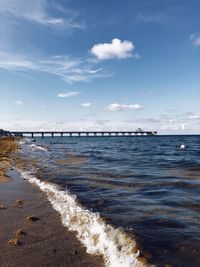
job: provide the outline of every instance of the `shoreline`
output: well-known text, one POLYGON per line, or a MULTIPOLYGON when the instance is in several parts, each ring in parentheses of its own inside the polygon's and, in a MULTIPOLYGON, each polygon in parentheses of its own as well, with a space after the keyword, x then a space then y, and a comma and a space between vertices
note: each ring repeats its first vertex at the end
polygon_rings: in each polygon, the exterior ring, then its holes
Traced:
MULTIPOLYGON (((24 266, 25 263, 28 266, 55 266, 78 267, 101 267, 105 266, 102 256, 89 254, 77 238, 75 232, 68 231, 68 229, 62 225, 59 214, 53 209, 46 196, 40 189, 26 181, 24 181, 18 172, 13 168, 11 163, 15 156, 11 152, 16 150, 15 145, 9 152, 6 157, 2 156, 2 149, 0 157, 1 161, 0 170, 0 214, 1 218, 0 229, 0 266, 7 267, 24 266), (4 157, 4 161, 2 161, 2 157, 4 157)), ((15 144, 12 140, 10 144, 15 144)), ((6 142, 10 143, 7 138, 6 142)))
POLYGON ((76 237, 74 232, 70 232, 61 224, 59 215, 51 206, 44 193, 42 192, 36 187, 23 180, 17 172, 16 170, 10 170, 8 174, 9 174, 11 181, 0 185, 0 201, 5 209, 1 210, 0 239, 0 267, 22 266, 26 263, 30 266, 71 266, 76 267, 85 266, 104 267, 103 258, 100 256, 96 256, 86 253, 86 249, 81 244, 76 237), (15 245, 9 244, 9 240, 13 240, 17 238, 20 244, 15 245), (27 218, 31 216, 37 217, 36 221, 29 221, 27 218), (17 237, 19 230, 24 233, 17 237), (17 202, 22 201, 22 204, 17 204, 17 202))

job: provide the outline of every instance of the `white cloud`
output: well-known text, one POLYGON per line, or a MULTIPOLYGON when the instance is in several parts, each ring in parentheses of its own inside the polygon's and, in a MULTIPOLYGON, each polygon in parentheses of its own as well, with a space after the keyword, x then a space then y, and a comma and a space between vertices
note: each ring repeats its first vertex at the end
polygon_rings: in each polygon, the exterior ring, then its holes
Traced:
POLYGON ((138 96, 143 97, 153 97, 160 96, 164 95, 166 91, 161 89, 159 90, 148 90, 140 91, 138 94, 138 96))
POLYGON ((85 108, 92 106, 91 105, 91 103, 82 103, 81 106, 85 108))
POLYGON ((111 104, 106 107, 105 108, 106 111, 113 111, 111 112, 119 111, 134 110, 143 109, 143 106, 138 104, 122 104, 114 103, 112 104, 111 104))
POLYGON ((192 120, 200 120, 200 111, 199 113, 191 112, 187 112, 186 115, 187 119, 192 120))
POLYGON ((95 44, 91 49, 91 53, 101 60, 108 59, 116 58, 123 59, 128 58, 132 56, 132 52, 134 49, 134 44, 130 41, 122 41, 119 39, 116 38, 112 40, 111 43, 105 43, 95 44))
POLYGON ((23 104, 24 103, 20 100, 15 100, 14 103, 16 106, 22 106, 23 104))
POLYGON ((193 42, 193 45, 198 46, 200 46, 200 36, 199 36, 195 38, 193 42))
POLYGON ((195 34, 191 34, 193 35, 190 35, 190 39, 191 39, 193 45, 196 46, 200 46, 200 35, 198 34, 199 35, 195 34))
POLYGON ((187 125, 183 123, 184 124, 178 123, 167 123, 169 124, 164 124, 160 126, 160 130, 163 131, 172 131, 170 132, 177 131, 181 132, 185 130, 186 130, 187 126, 187 125))
POLYGON ((73 91, 73 92, 59 93, 57 96, 61 98, 65 98, 78 96, 80 93, 81 92, 77 92, 73 91))
MULTIPOLYGON (((139 128, 138 123, 134 123, 132 122, 128 123, 123 121, 114 121, 104 120, 106 119, 99 120, 85 119, 83 123, 83 119, 75 120, 50 121, 45 120, 43 121, 28 120, 20 119, 19 118, 15 119, 12 117, 9 121, 5 119, 1 121, 1 127, 4 129, 20 131, 28 131, 26 130, 35 131, 46 131, 79 131, 77 130, 88 131, 113 131, 117 130, 121 131, 126 130, 135 130, 139 128)), ((141 128, 146 129, 146 126, 141 128)))
POLYGON ((68 16, 67 18, 59 17, 53 17, 48 13, 49 9, 51 9, 51 4, 49 4, 48 0, 36 0, 32 1, 22 0, 1 0, 0 8, 0 12, 1 16, 5 17, 5 16, 13 18, 13 17, 18 19, 20 20, 24 20, 46 26, 56 27, 63 28, 84 28, 85 26, 83 22, 79 23, 76 21, 76 17, 75 13, 69 12, 68 11, 68 16))
POLYGON ((149 14, 139 13, 136 18, 136 22, 137 24, 144 23, 167 23, 169 20, 169 16, 165 15, 167 14, 162 13, 158 13, 152 14, 154 13, 149 14))
POLYGON ((20 70, 18 71, 25 70, 35 70, 36 68, 36 67, 35 63, 30 61, 30 60, 25 59, 24 56, 20 56, 11 54, 4 52, 0 52, 0 69, 9 70, 20 70))
POLYGON ((140 116, 133 116, 126 119, 120 120, 119 116, 117 119, 111 118, 109 113, 109 119, 104 116, 107 114, 103 114, 102 117, 94 117, 80 118, 75 120, 73 119, 66 119, 64 115, 60 121, 53 120, 35 121, 32 117, 27 120, 21 117, 15 117, 15 114, 5 115, 7 114, 0 114, 1 124, 1 128, 12 130, 34 130, 59 131, 72 130, 77 131, 75 130, 107 131, 111 130, 116 131, 116 130, 123 131, 121 130, 133 131, 139 128, 152 131, 157 130, 159 134, 198 134, 200 131, 200 125, 196 119, 199 113, 200 112, 195 113, 191 111, 186 113, 177 113, 170 117, 168 113, 160 115, 156 118, 155 116, 143 118, 140 116), (190 114, 193 116, 189 118, 190 114))
POLYGON ((83 81, 88 82, 95 78, 103 77, 107 77, 109 75, 101 68, 96 68, 95 62, 91 62, 86 60, 82 58, 70 58, 64 55, 60 55, 48 57, 43 57, 36 55, 33 56, 19 55, 6 52, 0 51, 0 69, 11 71, 20 71, 37 72, 41 72, 51 74, 57 76, 61 78, 68 83, 71 83, 83 81))

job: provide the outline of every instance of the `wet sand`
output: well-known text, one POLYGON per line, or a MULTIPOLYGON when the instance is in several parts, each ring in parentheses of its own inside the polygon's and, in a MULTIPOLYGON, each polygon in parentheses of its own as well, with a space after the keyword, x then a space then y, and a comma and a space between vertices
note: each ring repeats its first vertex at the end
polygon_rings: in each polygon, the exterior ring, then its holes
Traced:
POLYGON ((104 267, 103 257, 88 254, 76 237, 76 233, 68 231, 61 223, 59 215, 52 207, 48 201, 46 195, 37 188, 21 178, 17 171, 10 166, 13 158, 13 146, 6 156, 1 149, 0 158, 0 244, 0 267, 32 266, 50 266, 83 267, 104 267), (32 220, 27 218, 33 215, 32 220))
POLYGON ((5 209, 0 210, 0 267, 23 266, 51 266, 90 267, 99 267, 104 266, 103 259, 99 256, 93 256, 87 253, 76 237, 74 233, 70 232, 61 224, 59 216, 57 212, 53 210, 45 195, 35 187, 31 185, 26 181, 22 180, 17 171, 12 170, 8 173, 11 178, 11 182, 7 183, 2 183, 0 186, 0 202, 5 209), (23 231, 17 235, 19 235, 18 239, 19 245, 13 245, 8 243, 9 240, 16 239, 18 230, 23 231), (32 222, 26 219, 30 216, 34 216, 38 218, 38 220, 32 222), (16 203, 17 200, 21 200, 22 202, 16 203))

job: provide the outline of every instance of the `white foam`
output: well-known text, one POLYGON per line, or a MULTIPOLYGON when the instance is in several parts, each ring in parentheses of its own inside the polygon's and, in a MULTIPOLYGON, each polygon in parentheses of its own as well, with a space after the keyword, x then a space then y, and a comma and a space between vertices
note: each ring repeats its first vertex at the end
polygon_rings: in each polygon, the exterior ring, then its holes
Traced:
POLYGON ((25 141, 18 141, 19 145, 22 145, 26 143, 25 141))
POLYGON ((33 144, 29 145, 29 147, 30 147, 34 150, 48 151, 47 150, 47 149, 43 147, 33 144))
POLYGON ((27 138, 23 139, 28 143, 28 142, 32 142, 32 139, 27 138))
POLYGON ((32 142, 31 141, 31 139, 25 138, 24 138, 20 141, 19 142, 20 145, 24 144, 32 142))
POLYGON ((178 147, 181 149, 185 149, 186 147, 186 145, 184 144, 182 144, 178 147))
POLYGON ((106 267, 139 267, 144 265, 138 261, 139 250, 136 254, 135 251, 135 242, 120 229, 116 229, 112 226, 105 223, 98 213, 94 213, 82 207, 76 199, 76 197, 67 191, 63 191, 57 185, 39 180, 39 179, 29 172, 19 170, 23 178, 28 180, 31 183, 35 184, 43 191, 47 194, 48 198, 54 209, 60 213, 62 222, 69 230, 77 232, 77 237, 86 248, 88 253, 95 254, 99 254, 103 255, 106 267))

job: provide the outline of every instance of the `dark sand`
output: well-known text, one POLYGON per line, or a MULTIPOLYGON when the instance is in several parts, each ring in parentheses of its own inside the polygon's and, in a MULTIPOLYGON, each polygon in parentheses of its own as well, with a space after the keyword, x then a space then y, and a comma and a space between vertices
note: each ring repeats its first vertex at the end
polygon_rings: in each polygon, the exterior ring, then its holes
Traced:
POLYGON ((40 267, 45 266, 90 267, 100 267, 104 266, 103 260, 101 256, 93 256, 87 253, 85 249, 79 242, 74 233, 70 232, 62 225, 58 214, 51 206, 43 192, 42 192, 36 187, 23 180, 15 170, 11 170, 8 174, 11 178, 11 181, 7 183, 0 183, 0 204, 6 209, 0 209, 0 267, 27 266, 35 266, 40 267), (8 244, 8 240, 16 238, 16 233, 20 228, 25 234, 20 236, 17 240, 21 243, 15 247, 8 244), (28 221, 27 217, 32 215, 35 216, 40 220, 33 222, 28 221), (15 205, 16 200, 23 200, 22 204, 15 205))

